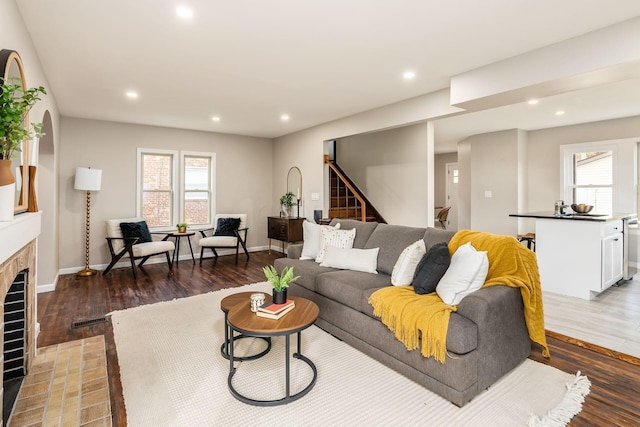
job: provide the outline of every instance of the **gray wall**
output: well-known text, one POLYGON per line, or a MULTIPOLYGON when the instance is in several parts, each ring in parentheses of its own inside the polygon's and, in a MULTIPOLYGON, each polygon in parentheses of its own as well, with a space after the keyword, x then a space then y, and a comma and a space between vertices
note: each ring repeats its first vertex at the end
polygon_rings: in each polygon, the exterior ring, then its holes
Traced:
MULTIPOLYGON (((248 213, 248 247, 266 246, 266 218, 272 209, 272 144, 270 139, 249 137, 81 119, 63 118, 61 127, 60 166, 60 229, 62 238, 60 244, 60 265, 61 269, 84 266, 84 226, 85 194, 73 189, 76 166, 88 166, 103 170, 102 186, 100 191, 92 193, 91 229, 91 265, 106 264, 110 259, 105 238, 105 220, 136 216, 136 151, 137 147, 208 152, 216 152, 216 211, 220 213, 248 213)), ((196 238, 192 243, 197 247, 196 238)))
POLYGON ((364 193, 388 223, 415 226, 427 226, 427 184, 428 180, 427 161, 427 124, 423 123, 375 133, 370 133, 339 139, 336 145, 336 159, 338 164, 364 193))

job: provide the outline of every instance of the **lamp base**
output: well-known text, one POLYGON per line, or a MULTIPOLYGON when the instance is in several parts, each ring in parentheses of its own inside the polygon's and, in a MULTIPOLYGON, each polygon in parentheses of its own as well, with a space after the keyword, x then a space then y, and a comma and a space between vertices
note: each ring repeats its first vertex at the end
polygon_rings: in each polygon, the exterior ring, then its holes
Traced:
POLYGON ((82 270, 77 272, 77 276, 85 277, 95 275, 99 272, 98 271, 94 269, 88 268, 86 268, 82 270))

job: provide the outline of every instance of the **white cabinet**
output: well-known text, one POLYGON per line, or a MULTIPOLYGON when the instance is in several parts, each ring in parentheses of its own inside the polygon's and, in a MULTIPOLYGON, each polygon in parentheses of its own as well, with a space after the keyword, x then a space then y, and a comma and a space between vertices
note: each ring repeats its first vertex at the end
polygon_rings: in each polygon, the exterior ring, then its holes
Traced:
POLYGON ((556 219, 536 219, 536 250, 543 291, 556 293, 586 299, 592 299, 601 292, 623 278, 623 249, 624 245, 621 220, 603 221, 556 219))
POLYGON ((596 289, 591 289, 599 292, 607 288, 622 279, 623 275, 623 233, 618 233, 603 238, 601 242, 602 246, 602 275, 601 286, 596 289))

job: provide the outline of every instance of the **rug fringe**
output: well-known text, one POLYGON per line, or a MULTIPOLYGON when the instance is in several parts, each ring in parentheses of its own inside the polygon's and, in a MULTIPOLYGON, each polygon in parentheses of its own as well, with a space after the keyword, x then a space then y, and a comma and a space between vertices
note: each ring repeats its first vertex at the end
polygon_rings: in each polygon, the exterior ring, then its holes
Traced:
POLYGON ((582 410, 582 406, 585 398, 589 393, 591 384, 588 378, 583 376, 579 370, 574 380, 570 383, 566 384, 567 392, 561 402, 554 408, 548 411, 546 415, 542 417, 531 415, 527 423, 527 427, 563 427, 567 425, 572 418, 582 410))

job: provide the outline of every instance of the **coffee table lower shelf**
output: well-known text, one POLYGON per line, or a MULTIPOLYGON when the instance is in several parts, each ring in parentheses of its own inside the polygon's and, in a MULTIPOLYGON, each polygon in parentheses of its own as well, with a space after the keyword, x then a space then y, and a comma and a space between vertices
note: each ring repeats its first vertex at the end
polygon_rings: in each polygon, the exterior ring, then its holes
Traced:
MULTIPOLYGON (((292 354, 294 358, 304 361, 313 370, 313 377, 307 386, 302 390, 295 394, 291 394, 290 387, 290 334, 285 334, 285 381, 286 387, 285 396, 279 399, 267 400, 258 400, 247 397, 240 393, 233 385, 233 377, 237 369, 233 364, 234 360, 238 360, 238 358, 234 359, 233 352, 233 345, 228 346, 229 351, 230 369, 228 377, 228 387, 232 395, 241 402, 257 406, 276 406, 286 404, 294 401, 306 395, 315 385, 317 378, 317 369, 314 363, 308 358, 301 354, 301 332, 297 332, 297 344, 298 352, 292 354)), ((268 350, 259 355, 259 357, 267 353, 268 350)), ((242 337, 248 337, 245 333, 242 337)), ((263 337, 255 337, 258 338, 265 338, 263 337)))

